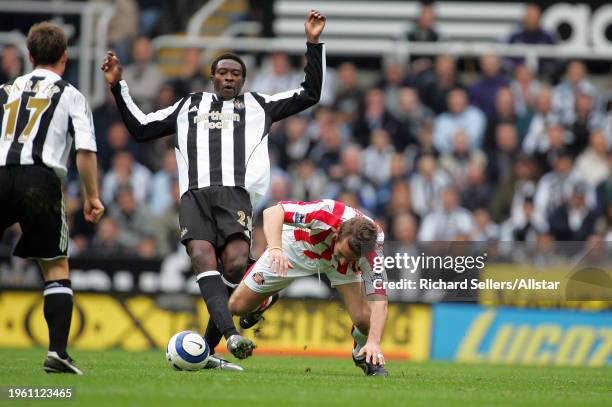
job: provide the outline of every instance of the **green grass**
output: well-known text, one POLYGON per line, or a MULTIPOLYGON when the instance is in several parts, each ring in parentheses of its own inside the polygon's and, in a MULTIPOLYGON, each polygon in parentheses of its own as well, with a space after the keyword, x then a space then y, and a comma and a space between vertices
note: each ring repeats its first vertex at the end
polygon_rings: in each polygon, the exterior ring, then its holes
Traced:
POLYGON ((119 351, 73 351, 73 355, 85 372, 86 376, 50 375, 43 373, 41 366, 44 353, 43 349, 0 349, 0 387, 4 387, 0 396, 0 405, 15 406, 31 405, 102 406, 120 407, 127 406, 249 406, 446 406, 612 406, 612 368, 534 367, 490 365, 465 365, 439 362, 417 363, 390 361, 388 366, 391 376, 387 378, 365 378, 349 359, 333 359, 257 356, 244 362, 245 372, 200 371, 196 372, 177 372, 168 368, 161 351, 134 353, 119 351), (70 401, 7 401, 6 386, 71 386, 76 396, 70 401))

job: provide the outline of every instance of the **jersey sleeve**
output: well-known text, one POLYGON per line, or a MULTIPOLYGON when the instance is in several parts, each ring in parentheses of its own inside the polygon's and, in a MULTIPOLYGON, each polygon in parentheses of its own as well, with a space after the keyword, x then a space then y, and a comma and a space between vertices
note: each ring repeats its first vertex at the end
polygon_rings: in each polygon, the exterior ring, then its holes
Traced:
POLYGON ((264 98, 264 108, 272 123, 304 110, 316 104, 320 99, 325 79, 326 61, 324 44, 320 44, 307 43, 305 74, 305 78, 300 88, 295 89, 271 95, 258 95, 264 98))
POLYGON ((68 102, 70 105, 68 109, 70 118, 69 127, 69 131, 74 136, 75 150, 87 150, 97 152, 95 133, 93 122, 93 118, 91 109, 85 97, 78 90, 71 88, 70 96, 68 102))
POLYGON ((306 228, 324 230, 337 230, 342 222, 342 214, 344 210, 344 204, 328 199, 310 202, 292 201, 283 201, 279 202, 284 211, 284 223, 288 225, 306 228))
POLYGON ((361 272, 364 283, 365 295, 382 295, 386 296, 385 284, 388 280, 384 266, 384 233, 380 228, 379 231, 375 249, 366 256, 361 258, 358 264, 359 270, 361 272))
POLYGON ((111 87, 111 91, 116 101, 119 112, 126 127, 132 136, 139 142, 151 140, 170 135, 175 133, 177 116, 182 106, 188 98, 183 98, 170 107, 146 114, 141 111, 132 99, 129 93, 129 89, 127 83, 122 79, 116 86, 111 87))

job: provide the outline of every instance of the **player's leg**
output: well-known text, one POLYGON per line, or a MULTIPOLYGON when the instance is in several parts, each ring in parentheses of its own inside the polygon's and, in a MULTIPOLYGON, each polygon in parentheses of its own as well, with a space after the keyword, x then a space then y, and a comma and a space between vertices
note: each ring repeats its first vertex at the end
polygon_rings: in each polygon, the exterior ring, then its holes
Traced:
POLYGON ((67 253, 69 233, 60 181, 51 169, 33 165, 14 168, 15 200, 18 221, 22 229, 22 235, 13 253, 18 257, 36 259, 42 271, 45 283, 44 290, 44 316, 48 326, 49 336, 49 350, 43 366, 48 373, 67 373, 82 374, 81 370, 76 367, 66 350, 73 308, 73 298, 67 258, 67 253))
MULTIPOLYGON (((220 333, 228 340, 232 337, 242 338, 241 344, 246 347, 254 346, 252 342, 241 337, 237 331, 227 305, 229 297, 227 289, 221 278, 221 273, 218 266, 217 249, 219 231, 211 209, 212 191, 209 187, 194 191, 188 191, 181 197, 179 209, 179 220, 182 237, 182 242, 187 248, 199 288, 208 310, 210 317, 220 333)), ((243 357, 242 353, 234 356, 243 357)))
POLYGON ((354 340, 354 345, 352 351, 352 357, 356 366, 363 370, 364 373, 369 376, 388 376, 388 373, 383 366, 371 363, 367 363, 364 355, 358 356, 361 349, 367 342, 370 323, 371 310, 363 290, 363 283, 356 281, 345 283, 345 281, 350 280, 351 276, 329 276, 332 284, 340 293, 346 308, 353 323, 351 334, 354 340))

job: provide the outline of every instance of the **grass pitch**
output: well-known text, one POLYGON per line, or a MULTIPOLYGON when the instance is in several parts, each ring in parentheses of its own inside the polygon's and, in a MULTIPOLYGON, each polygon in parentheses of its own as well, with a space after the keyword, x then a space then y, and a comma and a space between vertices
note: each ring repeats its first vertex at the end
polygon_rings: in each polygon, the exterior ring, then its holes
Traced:
POLYGON ((162 351, 135 353, 120 351, 71 351, 86 376, 50 375, 42 371, 43 349, 0 349, 0 389, 0 406, 22 405, 111 406, 238 406, 429 406, 606 406, 612 405, 612 368, 534 367, 491 365, 466 365, 440 362, 418 363, 391 361, 387 364, 391 375, 387 378, 368 378, 352 365, 351 359, 331 359, 257 356, 242 363, 246 370, 242 373, 217 371, 177 372, 168 368, 162 351), (14 401, 7 398, 7 386, 68 386, 73 388, 74 396, 72 400, 40 400, 14 401))

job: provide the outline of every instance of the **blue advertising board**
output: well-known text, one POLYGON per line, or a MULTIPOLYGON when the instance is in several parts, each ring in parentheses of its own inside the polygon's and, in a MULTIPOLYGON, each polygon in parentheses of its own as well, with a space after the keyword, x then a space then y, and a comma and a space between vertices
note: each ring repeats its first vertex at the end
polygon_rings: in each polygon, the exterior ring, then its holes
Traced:
POLYGON ((612 366, 612 312, 608 311, 593 312, 562 310, 503 308, 488 308, 471 304, 437 304, 433 309, 432 358, 440 360, 452 360, 464 362, 557 365, 612 366))

